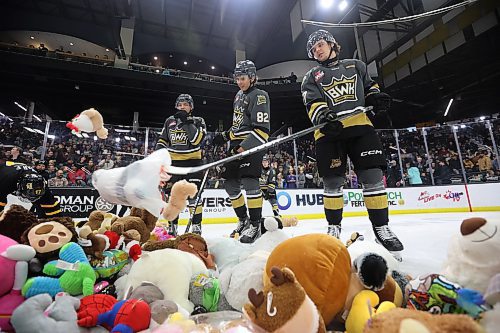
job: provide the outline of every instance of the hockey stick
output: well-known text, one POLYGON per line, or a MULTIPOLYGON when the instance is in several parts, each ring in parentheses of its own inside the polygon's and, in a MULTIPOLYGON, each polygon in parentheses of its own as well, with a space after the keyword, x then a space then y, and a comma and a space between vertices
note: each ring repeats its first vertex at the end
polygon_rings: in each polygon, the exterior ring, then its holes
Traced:
POLYGON ((193 211, 190 215, 184 234, 188 233, 192 223, 198 205, 201 199, 203 191, 204 191, 206 182, 208 178, 208 174, 210 169, 206 169, 204 176, 200 185, 200 188, 196 196, 196 201, 195 199, 193 211))
MULTIPOLYGON (((205 165, 194 167, 181 167, 169 166, 167 170, 167 174, 185 175, 202 171, 237 160, 239 160, 250 155, 271 147, 296 139, 320 129, 324 127, 327 123, 322 123, 303 130, 288 136, 274 140, 268 142, 240 153, 205 165)), ((358 107, 352 110, 348 110, 337 113, 338 116, 336 120, 341 121, 348 119, 352 117, 366 112, 372 110, 372 107, 358 107)))

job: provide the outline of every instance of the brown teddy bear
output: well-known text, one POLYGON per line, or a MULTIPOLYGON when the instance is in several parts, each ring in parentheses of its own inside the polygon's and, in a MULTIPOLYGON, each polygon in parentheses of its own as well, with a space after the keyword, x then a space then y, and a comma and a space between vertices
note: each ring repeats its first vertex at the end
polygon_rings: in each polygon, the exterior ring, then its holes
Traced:
POLYGON ((91 231, 95 233, 102 234, 106 231, 111 229, 111 225, 118 217, 116 215, 98 210, 91 212, 89 216, 88 221, 84 223, 82 227, 87 226, 91 229, 91 231))
POLYGON ((158 218, 156 217, 152 214, 147 211, 147 210, 134 207, 132 207, 129 215, 141 218, 150 232, 155 228, 158 218))
POLYGON ((208 253, 208 247, 206 242, 204 238, 198 234, 190 233, 180 235, 177 237, 162 241, 149 241, 142 246, 143 250, 151 252, 152 251, 164 249, 169 248, 176 249, 194 254, 204 262, 208 269, 215 269, 215 264, 214 259, 212 255, 208 253))
POLYGON ((396 308, 376 315, 368 322, 364 328, 364 333, 408 333, 412 332, 425 333, 478 333, 483 331, 479 324, 475 322, 472 318, 466 315, 458 314, 452 314, 434 315, 427 312, 407 309, 396 308))
POLYGON ((243 309, 246 316, 254 323, 268 332, 275 333, 314 333, 326 332, 325 324, 315 305, 298 282, 295 277, 294 273, 286 267, 282 269, 276 267, 271 268, 272 277, 264 290, 258 293, 252 288, 248 291, 248 296, 251 303, 244 305, 243 309))
POLYGON ((116 219, 111 226, 111 230, 119 235, 129 239, 138 241, 141 244, 145 243, 149 240, 151 231, 145 223, 140 217, 134 216, 127 216, 116 219))
POLYGON ((0 217, 0 234, 8 237, 14 240, 19 243, 21 243, 21 237, 24 232, 34 224, 38 223, 36 216, 25 208, 19 205, 12 205, 5 209, 2 213, 0 217))

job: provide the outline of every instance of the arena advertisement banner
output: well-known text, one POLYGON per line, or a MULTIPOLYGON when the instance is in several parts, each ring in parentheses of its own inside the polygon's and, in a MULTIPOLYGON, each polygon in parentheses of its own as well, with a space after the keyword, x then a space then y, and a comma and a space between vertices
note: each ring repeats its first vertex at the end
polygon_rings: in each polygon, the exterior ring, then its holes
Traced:
MULTIPOLYGON (((412 187, 392 189, 387 189, 390 214, 454 212, 463 212, 487 210, 500 210, 500 184, 478 184, 468 186, 458 185, 427 187, 412 187)), ((84 188, 53 188, 52 190, 61 203, 61 208, 65 215, 75 218, 85 218, 94 210, 100 210, 117 214, 127 214, 127 208, 109 203, 102 199, 96 189, 84 188)), ((277 196, 279 208, 283 216, 295 216, 303 219, 324 218, 323 203, 323 189, 311 189, 283 190, 277 189, 277 196)), ((220 189, 211 189, 203 191, 203 220, 210 223, 235 222, 236 218, 229 199, 225 191, 220 189)), ((367 214, 361 189, 345 189, 344 194, 344 216, 357 216, 367 214)), ((272 215, 271 205, 265 200, 263 206, 263 215, 272 215)), ((189 216, 187 209, 180 215, 181 223, 186 221, 189 216)))

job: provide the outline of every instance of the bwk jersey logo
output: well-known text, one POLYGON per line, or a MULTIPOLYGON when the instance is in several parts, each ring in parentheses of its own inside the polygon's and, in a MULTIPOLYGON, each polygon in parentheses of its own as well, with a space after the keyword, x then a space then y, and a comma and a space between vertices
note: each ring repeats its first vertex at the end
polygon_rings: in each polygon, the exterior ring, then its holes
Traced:
POLYGON ((187 144, 188 138, 186 132, 183 130, 172 130, 170 134, 170 140, 173 145, 178 144, 187 144))
POLYGON ((324 90, 326 94, 332 102, 333 106, 339 104, 349 101, 358 101, 356 89, 357 84, 357 76, 356 74, 350 77, 345 77, 343 74, 339 80, 333 77, 331 82, 329 84, 325 85, 322 84, 324 90))
POLYGON ((239 129, 243 121, 244 117, 243 112, 243 108, 241 107, 236 107, 234 110, 233 118, 233 122, 232 127, 235 129, 239 129))

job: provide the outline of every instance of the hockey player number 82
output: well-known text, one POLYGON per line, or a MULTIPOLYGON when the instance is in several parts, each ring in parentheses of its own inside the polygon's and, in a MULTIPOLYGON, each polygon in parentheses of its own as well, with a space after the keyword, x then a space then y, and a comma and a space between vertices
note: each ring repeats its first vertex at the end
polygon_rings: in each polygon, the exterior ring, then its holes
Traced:
POLYGON ((257 112, 257 122, 261 123, 264 122, 268 122, 269 120, 269 114, 261 112, 257 112))

